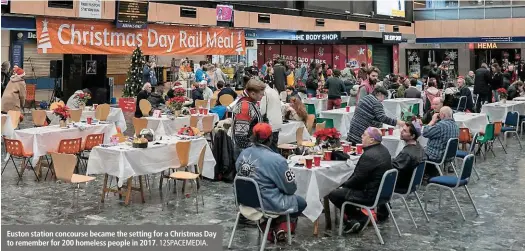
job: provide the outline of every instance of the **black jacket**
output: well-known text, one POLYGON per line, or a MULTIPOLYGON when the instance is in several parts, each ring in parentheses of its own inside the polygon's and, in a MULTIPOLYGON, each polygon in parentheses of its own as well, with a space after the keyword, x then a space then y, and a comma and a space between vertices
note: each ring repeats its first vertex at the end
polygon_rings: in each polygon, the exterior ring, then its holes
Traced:
POLYGON ((375 199, 384 173, 392 168, 391 156, 387 148, 381 144, 377 144, 364 148, 364 152, 360 158, 351 177, 341 186, 350 189, 346 196, 347 200, 369 204, 371 204, 375 199))
POLYGON ((518 70, 518 74, 517 74, 520 79, 525 82, 525 64, 519 64, 517 70, 518 70))
POLYGON ((195 107, 195 100, 204 100, 203 93, 201 89, 197 88, 194 88, 196 89, 192 90, 192 99, 193 101, 191 107, 195 107))
POLYGON ((492 77, 490 83, 491 88, 492 90, 496 90, 503 87, 503 77, 502 73, 495 73, 492 77))
POLYGON ((306 84, 306 88, 312 90, 316 90, 318 89, 319 77, 319 72, 315 69, 311 71, 310 72, 308 76, 306 84))
POLYGON ((343 82, 340 78, 335 77, 331 77, 326 81, 324 89, 328 89, 328 98, 331 99, 340 99, 343 94, 346 90, 345 91, 345 86, 343 82))
MULTIPOLYGON (((459 92, 460 96, 465 96, 466 98, 466 109, 472 112, 474 111, 474 106, 472 94, 470 90, 467 86, 465 86, 461 88, 460 87, 459 92)), ((462 105, 461 109, 463 107, 462 105)))
POLYGON ((520 96, 519 90, 518 90, 516 85, 514 84, 512 84, 508 89, 508 95, 507 99, 509 100, 513 100, 515 98, 520 96))
POLYGON ((286 87, 287 73, 286 67, 280 64, 278 64, 273 67, 274 73, 274 82, 276 90, 277 88, 278 93, 280 93, 285 90, 286 87))
POLYGON ((215 172, 214 180, 229 182, 233 182, 233 180, 236 174, 235 161, 233 152, 233 144, 231 138, 227 135, 226 130, 217 130, 213 138, 213 142, 212 151, 214 157, 216 161, 215 169, 214 174, 215 172))
POLYGON ((148 98, 150 94, 146 91, 144 90, 142 90, 137 94, 136 105, 135 117, 140 118, 143 116, 139 106, 139 104, 142 99, 146 99, 148 98))
POLYGON ((474 94, 487 95, 489 95, 491 91, 490 84, 491 79, 490 72, 488 69, 484 68, 480 68, 475 71, 474 88, 474 94))
POLYGON ((222 95, 227 94, 231 95, 234 99, 234 101, 237 97, 237 94, 232 88, 228 87, 224 87, 224 88, 220 90, 217 96, 217 98, 216 105, 220 105, 220 104, 219 100, 222 95))
POLYGON ((437 88, 440 89, 442 89, 441 78, 441 76, 439 68, 431 68, 429 71, 428 77, 431 78, 435 78, 438 86, 437 88))
POLYGON ((157 108, 162 105, 160 104, 165 104, 165 100, 162 96, 162 95, 156 92, 153 92, 147 99, 151 104, 153 108, 157 108))
POLYGON ((411 87, 407 88, 404 94, 404 97, 407 98, 421 98, 421 91, 414 87, 411 87))
POLYGON ((424 160, 426 156, 423 147, 418 143, 415 145, 406 145, 403 149, 392 161, 392 167, 399 171, 397 180, 396 185, 396 191, 404 193, 403 189, 408 189, 414 169, 424 160))

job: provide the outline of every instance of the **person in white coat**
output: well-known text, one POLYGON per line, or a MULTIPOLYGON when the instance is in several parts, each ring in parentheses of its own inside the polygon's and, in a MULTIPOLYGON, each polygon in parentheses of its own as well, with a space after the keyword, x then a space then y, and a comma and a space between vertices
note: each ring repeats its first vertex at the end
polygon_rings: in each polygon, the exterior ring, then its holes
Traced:
POLYGON ((260 109, 262 117, 266 117, 273 130, 273 141, 271 147, 274 151, 278 151, 277 147, 278 137, 279 132, 281 127, 283 123, 281 108, 281 102, 279 93, 269 85, 266 85, 264 92, 264 96, 260 102, 260 109))

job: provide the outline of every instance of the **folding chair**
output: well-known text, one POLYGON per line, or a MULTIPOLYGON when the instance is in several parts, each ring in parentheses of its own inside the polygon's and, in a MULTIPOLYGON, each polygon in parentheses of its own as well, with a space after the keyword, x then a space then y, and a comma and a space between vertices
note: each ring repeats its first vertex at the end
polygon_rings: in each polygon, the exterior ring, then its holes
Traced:
MULTIPOLYGON (((98 105, 95 112, 95 118, 99 120, 100 121, 106 121, 109 115, 110 111, 111 108, 109 104, 100 104, 102 105, 98 105)), ((146 99, 145 101, 147 101, 146 99)), ((142 103, 142 100, 141 101, 142 103)))
POLYGON ((450 163, 452 165, 454 172, 457 177, 457 169, 455 168, 455 164, 454 162, 459 143, 459 139, 457 138, 452 138, 448 140, 446 148, 443 156, 440 162, 438 163, 431 161, 426 161, 427 163, 432 164, 436 167, 439 172, 440 176, 443 173, 441 170, 442 167, 444 171, 445 165, 446 163, 450 163))
POLYGON ((314 104, 305 104, 306 108, 307 114, 311 114, 316 116, 317 117, 315 106, 314 104))
MULTIPOLYGON (((80 155, 82 151, 82 138, 74 138, 72 139, 64 139, 59 142, 58 149, 55 151, 50 151, 46 154, 50 155, 53 153, 73 154, 77 156, 77 166, 76 164, 77 170, 76 168, 77 173, 80 173, 79 165, 80 166, 82 162, 81 161, 80 155)), ((46 172, 45 179, 47 179, 47 174, 48 176, 50 169, 52 173, 52 177, 54 174, 56 178, 56 175, 54 169, 53 163, 51 160, 51 162, 48 166, 48 171, 46 172)), ((46 158, 47 160, 47 155, 46 158)))
MULTIPOLYGON (((472 142, 470 143, 470 147, 468 152, 461 150, 457 150, 456 153, 456 158, 459 158, 464 159, 467 155, 472 154, 474 154, 475 157, 475 152, 476 142, 475 142, 478 137, 478 133, 476 133, 473 138, 472 142)), ((479 181, 480 179, 479 174, 475 167, 476 162, 476 158, 474 158, 474 164, 473 169, 478 179, 479 181)))
POLYGON ((148 100, 144 99, 141 99, 139 103, 139 107, 143 117, 147 117, 150 116, 150 113, 152 109, 152 105, 151 104, 148 100))
MULTIPOLYGON (((426 189, 428 190, 431 186, 436 186, 439 188, 443 188, 448 189, 451 193, 458 207, 460 213, 464 220, 466 220, 455 194, 454 191, 455 188, 464 187, 467 194, 477 214, 479 217, 479 213, 475 205, 467 185, 470 179, 471 174, 474 161, 474 154, 469 154, 464 158, 462 168, 461 174, 459 177, 449 176, 440 176, 434 177, 430 179, 426 189)), ((439 203, 441 204, 441 197, 440 195, 439 203)), ((428 201, 428 196, 425 204, 426 205, 428 201)))
MULTIPOLYGON (((286 215, 287 219, 288 239, 288 244, 291 245, 290 212, 270 212, 265 211, 259 187, 254 179, 237 175, 234 180, 234 189, 236 208, 240 211, 238 211, 235 223, 232 232, 228 246, 228 249, 230 249, 232 244, 235 233, 241 214, 240 206, 249 207, 258 210, 262 214, 261 218, 267 218, 266 227, 263 234, 262 239, 260 250, 261 251, 265 249, 267 238, 271 224, 273 218, 275 218, 281 215, 286 215)), ((260 224, 258 219, 256 224, 260 224)))
MULTIPOLYGON (((17 186, 22 179, 23 172, 26 168, 27 163, 33 171, 38 182, 40 181, 38 176, 36 172, 31 163, 31 159, 33 156, 33 152, 26 152, 21 141, 19 140, 13 140, 3 137, 6 151, 9 155, 9 158, 12 162, 15 169, 17 173, 18 177, 17 186), (20 173, 13 158, 22 159, 22 165, 20 173)), ((6 167, 9 162, 9 159, 5 164, 1 172, 2 176, 6 167)))
POLYGON ((29 107, 29 109, 33 108, 36 109, 36 103, 35 99, 36 89, 36 84, 26 84, 26 94, 25 106, 24 106, 23 110, 25 113, 25 108, 28 107, 29 107), (30 105, 26 106, 28 104, 30 105))
POLYGON ((47 117, 46 111, 42 110, 34 110, 30 112, 32 113, 32 115, 33 123, 35 127, 38 127, 45 126, 46 119, 47 117))
MULTIPOLYGON (((505 145, 507 145, 507 141, 506 141, 508 133, 512 133, 516 134, 516 137, 520 146, 520 149, 522 149, 520 138, 518 134, 519 119, 520 117, 519 113, 515 111, 511 112, 508 112, 506 118, 505 122, 505 126, 501 128, 501 132, 505 133, 504 134, 504 139, 505 145)), ((522 128, 523 126, 524 121, 522 122, 522 128)))
POLYGON ((366 210, 369 218, 363 227, 361 232, 365 230, 370 220, 374 227, 377 236, 381 244, 384 245, 384 242, 376 223, 373 215, 371 211, 382 205, 386 206, 391 216, 400 237, 401 233, 398 226, 389 204, 393 196, 398 174, 397 168, 386 171, 382 178, 375 201, 372 205, 365 205, 347 201, 342 204, 340 212, 339 233, 340 237, 342 235, 344 214, 346 205, 351 205, 362 208, 366 210))
POLYGON ((428 223, 429 221, 428 216, 422 204, 419 196, 417 192, 421 185, 424 176, 425 162, 422 162, 414 169, 411 180, 409 186, 406 190, 399 189, 395 189, 394 193, 393 195, 401 198, 407 210, 412 221, 417 229, 417 225, 414 220, 411 212, 406 201, 409 195, 413 193, 414 194, 428 223))

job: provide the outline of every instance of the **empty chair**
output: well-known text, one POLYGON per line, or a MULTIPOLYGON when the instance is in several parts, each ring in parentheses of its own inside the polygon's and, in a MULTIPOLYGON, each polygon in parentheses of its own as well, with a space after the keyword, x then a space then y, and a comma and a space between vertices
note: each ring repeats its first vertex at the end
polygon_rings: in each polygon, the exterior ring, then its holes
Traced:
POLYGON ((21 112, 19 111, 15 111, 12 110, 8 111, 8 116, 10 117, 13 129, 17 129, 20 122, 21 112))
POLYGON ((55 174, 57 179, 66 183, 70 183, 78 185, 74 191, 73 199, 78 207, 78 190, 80 187, 80 183, 87 183, 91 181, 95 180, 95 177, 90 177, 90 176, 74 174, 76 156, 72 154, 52 153, 51 156, 54 166, 55 174))
MULTIPOLYGON (((518 134, 519 119, 520 117, 519 113, 514 111, 515 112, 508 112, 506 118, 505 122, 505 126, 501 128, 501 132, 505 133, 504 134, 504 141, 507 146, 507 134, 510 133, 516 134, 516 137, 520 146, 520 149, 522 149, 520 138, 518 134)), ((522 125, 523 127, 523 122, 522 125)))
POLYGON ((163 170, 160 177, 159 188, 160 189, 162 189, 163 181, 165 179, 171 178, 170 177, 170 173, 176 169, 183 168, 187 168, 189 165, 189 155, 191 147, 192 141, 178 141, 175 146, 176 150, 176 154, 178 161, 178 162, 173 164, 168 171, 168 175, 165 175, 163 170))
POLYGON ((316 124, 316 131, 320 130, 325 129, 326 121, 325 122, 319 123, 316 124))
POLYGON ((95 118, 100 121, 106 121, 109 115, 110 111, 111 108, 110 108, 109 104, 100 104, 102 105, 98 105, 95 112, 95 118))
POLYGON ((37 127, 45 126, 46 124, 46 120, 47 116, 46 111, 42 110, 32 110, 32 117, 34 126, 37 127))
POLYGON ((198 116, 190 116, 190 127, 192 127, 197 128, 199 120, 200 117, 198 116))
POLYGON ((144 118, 137 118, 133 117, 133 120, 132 118, 135 134, 135 136, 138 137, 140 133, 143 129, 147 128, 148 124, 148 120, 144 118))
POLYGON ((496 156, 492 148, 493 147, 491 143, 494 139, 494 124, 490 123, 486 125, 485 130, 483 135, 479 136, 475 139, 475 141, 479 146, 479 151, 484 157, 485 160, 486 158, 487 153, 489 150, 493 153, 494 157, 496 156), (486 150, 484 154, 481 146, 486 146, 486 150))
POLYGON ((139 103, 139 107, 143 117, 148 117, 152 109, 152 106, 150 102, 146 99, 141 99, 139 103))
MULTIPOLYGON (((456 153, 456 158, 464 159, 467 155, 472 154, 475 156, 475 152, 476 144, 475 140, 478 138, 478 133, 476 133, 473 138, 473 140, 470 144, 470 147, 468 153, 467 151, 457 150, 456 153)), ((477 171, 475 166, 476 162, 476 158, 474 158, 474 162, 473 169, 479 181, 479 179, 480 179, 478 171, 477 171)))
POLYGON ((493 140, 490 141, 491 145, 493 145, 496 139, 497 139, 500 144, 502 147, 505 153, 506 154, 507 154, 506 150, 499 136, 500 136, 502 128, 503 128, 503 123, 499 121, 495 121, 494 123, 493 121, 494 127, 494 136, 493 140))
POLYGON ((6 151, 9 155, 9 159, 6 162, 3 168, 1 173, 2 175, 10 159, 12 162, 15 170, 16 170, 18 177, 17 186, 22 179, 23 171, 28 163, 31 168, 39 182, 39 178, 36 172, 31 163, 31 159, 33 156, 33 152, 26 152, 21 141, 19 140, 11 140, 4 137, 4 143, 6 151), (15 159, 21 159, 22 163, 21 170, 19 171, 14 160, 15 159))
POLYGON ((311 114, 308 114, 307 121, 306 120, 306 125, 307 131, 311 134, 313 134, 313 126, 315 122, 315 115, 311 114))
MULTIPOLYGON (((71 121, 76 122, 80 122, 82 113, 83 111, 79 109, 73 109, 69 111, 70 113, 70 117, 71 121)), ((97 108, 98 110, 98 107, 97 108)))

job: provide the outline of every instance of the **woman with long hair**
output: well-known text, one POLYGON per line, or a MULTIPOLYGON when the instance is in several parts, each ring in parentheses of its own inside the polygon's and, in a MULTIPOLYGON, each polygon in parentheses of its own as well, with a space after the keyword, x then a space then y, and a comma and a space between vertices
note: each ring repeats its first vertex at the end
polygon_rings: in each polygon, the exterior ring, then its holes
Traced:
POLYGON ((491 67, 492 73, 492 78, 490 82, 490 85, 492 90, 493 96, 496 102, 500 101, 499 100, 499 95, 497 92, 498 89, 503 87, 503 76, 501 72, 501 68, 498 63, 494 63, 491 67))
POLYGON ((290 103, 288 107, 286 109, 284 113, 285 118, 288 120, 302 121, 302 122, 306 123, 306 122, 308 115, 306 111, 305 105, 302 103, 301 99, 295 96, 294 96, 290 98, 290 103))
POLYGON ((267 70, 266 76, 264 78, 264 83, 270 86, 270 88, 274 88, 275 80, 273 67, 268 67, 267 70))

